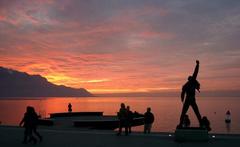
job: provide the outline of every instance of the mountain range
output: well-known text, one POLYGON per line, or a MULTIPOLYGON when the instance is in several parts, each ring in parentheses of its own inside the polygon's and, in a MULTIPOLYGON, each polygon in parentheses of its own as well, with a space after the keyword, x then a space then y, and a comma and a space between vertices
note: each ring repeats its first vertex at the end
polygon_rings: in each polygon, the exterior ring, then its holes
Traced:
POLYGON ((3 67, 0 67, 0 97, 86 97, 93 96, 93 94, 92 94, 85 89, 83 88, 73 88, 62 85, 57 85, 50 82, 45 78, 40 75, 31 75, 27 73, 18 71, 11 69, 3 67))

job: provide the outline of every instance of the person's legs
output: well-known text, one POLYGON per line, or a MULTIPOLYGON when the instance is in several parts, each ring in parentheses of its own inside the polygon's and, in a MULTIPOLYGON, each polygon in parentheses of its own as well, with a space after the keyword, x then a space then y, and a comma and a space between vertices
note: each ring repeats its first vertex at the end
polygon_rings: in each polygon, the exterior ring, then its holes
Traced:
POLYGON ((22 142, 22 143, 26 144, 27 142, 27 141, 29 134, 29 128, 25 127, 24 134, 24 138, 22 142))
POLYGON ((180 125, 179 123, 180 127, 183 123, 183 121, 184 117, 188 110, 190 105, 188 101, 184 100, 186 101, 184 102, 181 114, 180 119, 180 125))
POLYGON ((191 103, 191 105, 196 115, 200 125, 201 125, 201 121, 202 117, 201 116, 197 105, 195 101, 191 103))
POLYGON ((123 123, 121 119, 119 122, 119 130, 117 135, 121 135, 122 131, 123 124, 121 123, 123 123))
POLYGON ((33 129, 33 133, 36 134, 36 135, 39 139, 41 143, 42 140, 42 136, 38 133, 40 132, 37 132, 37 128, 36 125, 33 129))
POLYGON ((119 126, 118 135, 121 135, 122 133, 122 128, 126 126, 125 125, 124 122, 125 124, 124 120, 120 120, 119 122, 119 126))
POLYGON ((144 131, 145 135, 146 133, 150 133, 151 129, 151 124, 145 124, 144 127, 144 131))
POLYGON ((128 128, 129 127, 125 126, 125 135, 128 135, 128 128))
POLYGON ((29 142, 32 142, 32 140, 35 145, 37 143, 37 139, 33 136, 33 128, 31 126, 29 129, 29 142))
POLYGON ((147 124, 144 124, 144 132, 146 135, 147 131, 147 124))
POLYGON ((131 131, 131 123, 129 123, 128 126, 128 132, 130 135, 131 131))
POLYGON ((128 124, 127 119, 126 121, 125 119, 123 124, 125 129, 125 135, 128 135, 128 124))
POLYGON ((151 132, 152 124, 149 124, 148 131, 149 134, 151 132))

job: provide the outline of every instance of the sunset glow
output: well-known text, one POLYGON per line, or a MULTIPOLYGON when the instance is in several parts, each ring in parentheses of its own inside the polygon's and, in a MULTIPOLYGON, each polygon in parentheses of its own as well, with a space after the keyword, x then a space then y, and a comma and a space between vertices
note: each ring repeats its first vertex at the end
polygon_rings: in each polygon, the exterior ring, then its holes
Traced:
POLYGON ((228 90, 240 90, 240 44, 239 40, 240 34, 240 2, 216 1, 182 1, 174 0, 170 1, 140 0, 122 0, 118 1, 110 0, 98 0, 88 1, 74 0, 70 1, 66 0, 26 0, 16 1, 0 0, 0 66, 10 68, 31 74, 39 74, 56 84, 77 88, 85 88, 93 93, 112 93, 178 91, 193 71, 196 59, 200 60, 199 80, 203 91, 228 90))

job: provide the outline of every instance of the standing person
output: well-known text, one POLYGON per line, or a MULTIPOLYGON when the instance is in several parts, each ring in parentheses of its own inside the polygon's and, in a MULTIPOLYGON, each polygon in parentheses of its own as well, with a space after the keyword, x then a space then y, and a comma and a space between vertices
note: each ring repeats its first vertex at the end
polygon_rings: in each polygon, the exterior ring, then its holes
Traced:
POLYGON ((151 109, 149 106, 147 109, 147 112, 144 113, 144 133, 150 133, 151 131, 152 125, 154 121, 154 116, 152 112, 151 113, 151 109))
POLYGON ((37 130, 37 128, 39 117, 35 111, 34 107, 31 107, 31 111, 33 119, 33 126, 32 130, 35 135, 39 138, 40 142, 42 141, 42 137, 37 130))
POLYGON ((130 106, 127 106, 127 123, 128 131, 129 135, 131 132, 131 128, 133 120, 133 112, 130 110, 130 106))
POLYGON ((188 110, 189 106, 193 106, 192 107, 198 119, 200 126, 201 124, 201 120, 202 118, 199 111, 198 107, 196 103, 195 94, 195 90, 199 90, 197 91, 200 92, 200 85, 198 81, 196 79, 198 74, 199 68, 199 62, 200 61, 196 60, 196 66, 193 75, 188 77, 188 81, 184 85, 182 88, 181 98, 182 102, 184 102, 183 106, 180 119, 180 122, 178 126, 181 127, 183 123, 184 117, 188 110), (186 98, 185 98, 185 94, 186 94, 186 98))
POLYGON ((72 106, 70 102, 68 105, 68 112, 72 112, 72 106))
POLYGON ((121 135, 122 131, 122 127, 125 127, 125 135, 128 135, 128 130, 126 122, 127 124, 127 111, 124 103, 121 103, 121 107, 118 113, 119 125, 119 130, 117 134, 118 136, 121 135))
POLYGON ((34 123, 34 118, 32 114, 32 111, 30 106, 27 106, 26 111, 23 118, 20 123, 19 126, 22 126, 22 123, 24 128, 25 128, 24 135, 24 139, 22 143, 27 144, 29 142, 33 141, 35 145, 37 143, 37 139, 32 135, 32 132, 33 128, 32 130, 34 123))

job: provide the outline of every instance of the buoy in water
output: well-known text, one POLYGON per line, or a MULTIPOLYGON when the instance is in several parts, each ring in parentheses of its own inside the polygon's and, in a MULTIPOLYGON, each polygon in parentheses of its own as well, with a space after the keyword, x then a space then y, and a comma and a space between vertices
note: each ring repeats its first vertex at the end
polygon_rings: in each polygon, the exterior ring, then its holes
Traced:
POLYGON ((225 119, 225 123, 231 123, 231 120, 229 119, 225 119))
POLYGON ((226 123, 231 123, 231 114, 229 110, 226 112, 225 124, 226 123))

